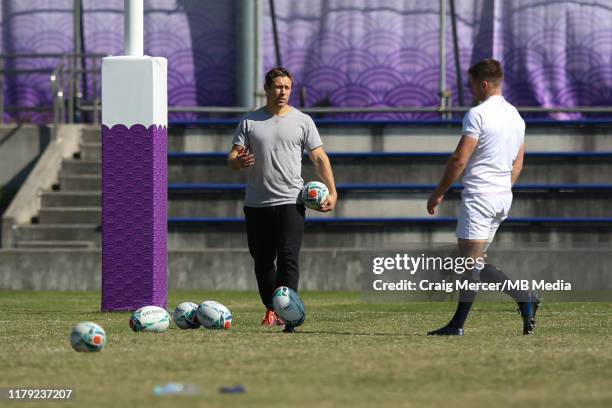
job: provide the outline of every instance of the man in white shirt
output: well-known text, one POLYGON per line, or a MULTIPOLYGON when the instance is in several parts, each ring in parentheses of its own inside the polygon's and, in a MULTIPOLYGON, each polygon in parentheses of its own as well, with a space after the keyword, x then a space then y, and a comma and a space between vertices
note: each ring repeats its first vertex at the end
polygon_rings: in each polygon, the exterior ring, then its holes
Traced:
MULTIPOLYGON (((427 210, 433 215, 437 206, 441 204, 447 191, 463 172, 463 192, 456 233, 460 257, 475 259, 483 258, 500 224, 507 218, 512 202, 512 187, 523 168, 525 123, 514 106, 507 102, 502 95, 503 71, 501 64, 493 59, 485 59, 469 68, 470 89, 474 97, 480 104, 470 109, 464 117, 462 138, 447 164, 442 178, 437 188, 428 199, 427 210)), ((428 333, 428 335, 464 335, 463 326, 471 308, 476 292, 466 290, 461 291, 456 313, 446 326, 428 333)), ((524 291, 508 290, 508 294, 517 302, 523 319, 523 334, 531 335, 535 324, 535 314, 540 303, 536 294, 524 291)), ((483 268, 466 272, 463 278, 467 280, 498 283, 509 279, 502 271, 486 263, 483 268)))

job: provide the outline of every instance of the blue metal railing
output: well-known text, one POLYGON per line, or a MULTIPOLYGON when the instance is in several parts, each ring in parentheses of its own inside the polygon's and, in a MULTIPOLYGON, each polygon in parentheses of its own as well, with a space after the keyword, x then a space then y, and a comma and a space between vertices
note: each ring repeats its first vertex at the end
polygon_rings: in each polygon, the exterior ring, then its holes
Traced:
MULTIPOLYGON (((434 190, 437 186, 433 184, 399 183, 390 184, 380 183, 350 183, 343 184, 341 183, 336 185, 337 190, 342 191, 422 191, 426 192, 434 190)), ((569 191, 608 192, 612 191, 612 184, 518 184, 513 187, 513 191, 569 191)), ((246 189, 246 184, 230 183, 169 183, 168 188, 169 192, 189 192, 232 191, 242 191, 246 189)), ((451 191, 461 191, 464 187, 459 184, 455 184, 451 187, 451 191)))
MULTIPOLYGON (((317 126, 437 126, 444 125, 458 127, 462 126, 462 120, 458 119, 439 119, 417 120, 381 119, 322 119, 314 117, 313 119, 317 126)), ((525 118, 526 126, 612 126, 612 117, 603 117, 601 118, 591 118, 575 120, 561 120, 542 118, 525 118)), ((237 126, 241 118, 216 118, 214 119, 187 119, 183 120, 177 119, 169 121, 169 126, 193 126, 197 127, 206 126, 237 126)))
MULTIPOLYGON (((453 223, 457 222, 457 217, 366 217, 362 218, 350 217, 343 218, 325 217, 319 218, 307 218, 305 222, 313 224, 381 224, 387 225, 398 224, 440 224, 453 223)), ((612 224, 612 217, 544 217, 510 217, 503 222, 506 224, 562 224, 566 225, 571 224, 612 224)), ((171 225, 187 224, 196 225, 239 224, 244 223, 244 218, 234 218, 228 217, 222 218, 200 217, 169 217, 167 222, 171 225)))
MULTIPOLYGON (((428 158, 441 157, 445 158, 450 156, 451 152, 327 152, 329 158, 346 159, 365 159, 370 158, 374 159, 397 158, 428 158)), ((571 152, 525 152, 525 158, 612 158, 612 151, 599 152, 583 151, 581 152, 573 151, 571 152)), ((174 160, 187 159, 225 159, 227 156, 227 152, 170 152, 167 157, 174 160)))

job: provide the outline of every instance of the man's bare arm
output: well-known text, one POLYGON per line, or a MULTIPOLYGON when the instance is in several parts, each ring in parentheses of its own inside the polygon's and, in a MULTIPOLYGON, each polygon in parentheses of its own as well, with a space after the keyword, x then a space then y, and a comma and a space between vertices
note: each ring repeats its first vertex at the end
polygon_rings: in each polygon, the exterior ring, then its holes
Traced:
POLYGON ((523 165, 525 149, 525 146, 523 142, 516 157, 513 163, 513 167, 511 176, 512 184, 513 186, 515 184, 517 180, 521 173, 523 165))
POLYGON ((478 145, 478 139, 464 135, 459 142, 455 151, 451 156, 448 161, 445 168, 444 173, 436 189, 429 198, 427 204, 427 209, 430 214, 435 214, 435 208, 443 201, 444 195, 452 185, 460 176, 464 170, 470 158, 478 145))
POLYGON ((337 193, 333 174, 330 161, 322 146, 320 146, 312 150, 309 154, 309 156, 314 166, 315 172, 321 181, 328 187, 330 195, 326 201, 321 204, 321 211, 325 212, 332 211, 335 207, 337 200, 337 193))

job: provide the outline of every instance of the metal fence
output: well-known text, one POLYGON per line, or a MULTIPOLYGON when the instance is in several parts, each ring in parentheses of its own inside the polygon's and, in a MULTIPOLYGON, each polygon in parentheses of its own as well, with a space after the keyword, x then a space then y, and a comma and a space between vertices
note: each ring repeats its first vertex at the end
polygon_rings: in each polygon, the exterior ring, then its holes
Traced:
POLYGON ((95 107, 90 121, 95 122, 99 116, 97 110, 100 106, 100 93, 101 59, 105 55, 99 54, 71 54, 42 53, 38 54, 0 54, 0 124, 3 120, 5 111, 18 115, 22 112, 34 111, 39 112, 53 112, 53 123, 73 123, 77 121, 83 121, 81 105, 86 105, 95 107), (51 104, 47 105, 31 106, 18 105, 6 106, 5 97, 7 78, 13 78, 20 75, 41 75, 48 76, 50 82, 51 104), (17 68, 20 60, 32 60, 35 59, 49 59, 56 60, 56 63, 47 67, 37 68, 17 68))
MULTIPOLYGON (((30 111, 43 112, 53 112, 53 124, 72 123, 77 122, 99 124, 101 120, 101 59, 105 55, 99 54, 4 54, 0 56, 0 124, 6 112, 17 114, 30 111), (33 75, 49 75, 52 103, 47 106, 5 106, 5 88, 6 78, 18 75, 33 75), (25 69, 13 68, 5 62, 23 59, 38 59, 57 59, 57 65, 47 68, 25 69)), ((450 114, 468 111, 469 106, 451 107, 445 97, 441 97, 439 106, 367 107, 300 107, 307 114, 352 114, 367 113, 390 114, 415 113, 437 113, 442 118, 448 118, 450 114)), ((243 114, 253 110, 255 106, 248 107, 206 106, 170 106, 168 110, 172 113, 185 113, 234 115, 243 114)), ((517 109, 523 113, 567 113, 612 114, 612 106, 560 107, 546 107, 522 106, 517 109)), ((255 94, 255 100, 262 104, 262 94, 255 94)))

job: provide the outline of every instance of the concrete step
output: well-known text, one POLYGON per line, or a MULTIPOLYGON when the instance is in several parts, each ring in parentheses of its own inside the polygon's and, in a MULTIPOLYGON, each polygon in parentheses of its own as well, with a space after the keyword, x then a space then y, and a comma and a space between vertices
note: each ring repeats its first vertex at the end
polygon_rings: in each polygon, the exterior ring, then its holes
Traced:
MULTIPOLYGON (((438 156, 413 158, 340 158, 331 156, 335 178, 341 183, 435 183, 439 180, 447 158, 438 156)), ((527 157, 520 179, 520 183, 549 183, 553 184, 564 183, 607 183, 612 172, 612 161, 608 158, 531 158, 527 157)), ((217 158, 169 159, 168 168, 169 183, 245 183, 247 172, 231 171, 227 166, 225 157, 217 158)), ((65 160, 62 164, 61 176, 82 175, 101 175, 101 161, 65 160)), ((303 178, 308 180, 316 178, 314 170, 309 160, 304 159, 303 178)))
MULTIPOLYGON (((439 182, 448 156, 356 158, 336 157, 332 155, 331 160, 335 178, 338 183, 419 183, 430 184, 439 182)), ((609 183, 609 174, 612 174, 612 160, 608 158, 535 158, 526 159, 520 179, 520 183, 539 183, 543 184, 572 183, 609 183)), ((227 166, 225 157, 180 159, 170 157, 168 164, 168 178, 170 183, 245 183, 247 171, 232 171, 227 166)), ((303 160, 302 177, 306 180, 316 179, 315 172, 308 158, 303 160)))
POLYGON ((101 207, 47 207, 49 208, 42 207, 39 212, 39 224, 101 224, 101 207))
MULTIPOLYGON (((335 124, 317 125, 327 151, 367 152, 378 151, 411 151, 415 152, 426 151, 448 152, 454 150, 461 135, 461 127, 460 120, 451 124, 414 125, 398 124, 386 121, 351 124, 335 124)), ((556 123, 552 126, 548 125, 531 125, 527 123, 527 150, 538 151, 612 151, 612 128, 604 126, 566 126, 556 123)), ((194 127, 169 125, 169 151, 202 152, 225 152, 229 150, 236 124, 221 126, 206 126, 194 127)))
POLYGON ((101 126, 90 126, 92 127, 87 127, 83 128, 81 136, 81 141, 84 143, 101 143, 101 126))
MULTIPOLYGON (((444 152, 453 151, 461 134, 461 126, 457 123, 450 125, 401 125, 381 121, 377 123, 363 124, 317 125, 327 151, 354 151, 359 152, 382 151, 437 151, 444 152)), ((585 126, 549 126, 531 125, 527 123, 527 150, 542 151, 612 151, 612 131, 609 127, 585 126)), ((193 127, 171 124, 169 128, 168 145, 170 151, 201 152, 225 152, 229 150, 236 125, 213 125, 193 127)), ((99 144, 101 140, 101 129, 95 126, 84 129, 81 140, 86 144, 99 144)))
MULTIPOLYGON (((307 223, 302 248, 380 248, 392 245, 444 243, 452 243, 456 241, 454 223, 427 224, 423 223, 401 223, 395 224, 373 223, 333 224, 307 223)), ((502 224, 494 243, 514 245, 612 245, 612 225, 562 225, 544 224, 540 225, 518 224, 502 224)), ((208 248, 247 248, 245 223, 170 224, 168 228, 168 250, 200 250, 208 248)), ((20 225, 15 232, 18 245, 30 241, 91 241, 97 246, 101 245, 101 229, 99 225, 89 224, 37 224, 35 225, 20 225)))
POLYGON ((19 225, 15 231, 15 235, 17 243, 31 241, 88 241, 96 243, 98 246, 101 241, 101 228, 99 224, 34 224, 30 225, 19 225))
POLYGON ((72 175, 68 176, 60 176, 59 181, 61 191, 101 191, 102 186, 101 181, 101 175, 72 175))
MULTIPOLYGON (((330 155, 335 176, 338 181, 345 183, 437 183, 447 159, 447 155, 437 155, 417 157, 390 157, 360 158, 337 156, 330 155)), ((521 183, 606 183, 609 179, 608 174, 612 174, 612 159, 604 157, 559 157, 555 158, 545 157, 527 157, 520 179, 521 183)), ((182 159, 170 158, 168 165, 168 178, 171 183, 243 183, 246 179, 246 172, 238 172, 229 170, 226 163, 225 154, 217 157, 182 159)), ((92 175, 101 173, 101 164, 99 154, 95 160, 67 160, 62 163, 61 175, 92 175)), ((316 178, 310 160, 304 158, 303 178, 307 180, 316 178)), ((96 144, 87 144, 93 149, 100 149, 96 144)))
POLYGON ((101 143, 81 143, 81 159, 89 161, 97 161, 101 160, 102 154, 101 143))
MULTIPOLYGON (((308 216, 312 218, 343 217, 349 218, 358 217, 427 217, 426 204, 429 191, 394 191, 340 190, 338 202, 334 213, 324 213, 308 210, 308 216)), ((511 213, 512 217, 606 217, 611 214, 607 205, 612 197, 612 191, 602 192, 579 191, 575 192, 529 191, 515 191, 511 213)), ((243 217, 244 192, 239 190, 229 191, 214 191, 182 193, 170 192, 168 213, 170 217, 243 217)), ((459 193, 449 193, 444 203, 439 208, 436 217, 452 217, 459 213, 461 197, 459 193)))
MULTIPOLYGON (((427 191, 394 191, 340 190, 338 202, 334 213, 324 213, 308 210, 308 216, 312 218, 347 217, 429 217, 426 211, 427 191)), ((606 217, 611 214, 607 205, 612 197, 612 191, 595 192, 591 191, 566 192, 562 191, 516 191, 514 195, 511 213, 512 217, 606 217)), ((243 217, 244 190, 211 191, 181 192, 170 191, 168 203, 168 213, 170 217, 197 217, 212 218, 243 217)), ((39 218, 41 223, 100 223, 101 195, 99 191, 62 192, 45 192, 42 197, 42 207, 39 218), (65 213, 65 218, 60 217, 65 213)), ((459 193, 453 192, 448 194, 443 205, 439 207, 436 217, 450 217, 458 215, 461 197, 459 193)))
MULTIPOLYGON (((332 157, 332 167, 337 181, 343 183, 436 183, 441 176, 447 157, 353 159, 332 157)), ((539 158, 527 158, 520 179, 520 183, 548 183, 552 184, 565 183, 607 183, 612 172, 612 160, 604 158, 568 158, 563 159, 539 158)), ((168 163, 168 175, 169 183, 246 183, 247 172, 232 171, 228 168, 224 157, 222 158, 205 158, 176 160, 171 158, 168 163)), ((61 176, 86 175, 101 175, 101 161, 67 160, 62 163, 61 176)), ((302 177, 306 180, 316 179, 315 171, 307 158, 303 167, 302 177)))
POLYGON ((91 241, 20 241, 17 246, 19 248, 42 249, 49 249, 53 248, 60 249, 91 249, 96 247, 95 242, 91 241))
POLYGON ((52 192, 43 192, 41 199, 41 204, 42 208, 53 207, 101 207, 101 193, 96 191, 78 192, 70 192, 54 191, 52 192))
MULTIPOLYGON (((376 223, 331 224, 317 223, 307 223, 303 243, 303 248, 378 248, 390 245, 402 245, 410 243, 456 243, 455 233, 456 223, 427 224, 423 223, 398 223, 394 224, 376 223)), ((577 225, 562 225, 544 224, 540 225, 518 224, 502 224, 495 238, 495 242, 511 245, 565 244, 570 245, 578 244, 595 245, 612 244, 612 226, 595 224, 577 225)), ((247 248, 245 223, 225 224, 170 224, 168 231, 168 248, 173 249, 232 248, 247 248)))
POLYGON ((168 151, 174 151, 197 152, 201 151, 220 152, 228 152, 231 146, 235 126, 217 126, 195 127, 171 126, 168 129, 168 151))
POLYGON ((63 160, 62 163, 60 173, 61 176, 78 175, 97 175, 101 174, 101 161, 88 161, 77 159, 70 159, 68 160, 63 160))

